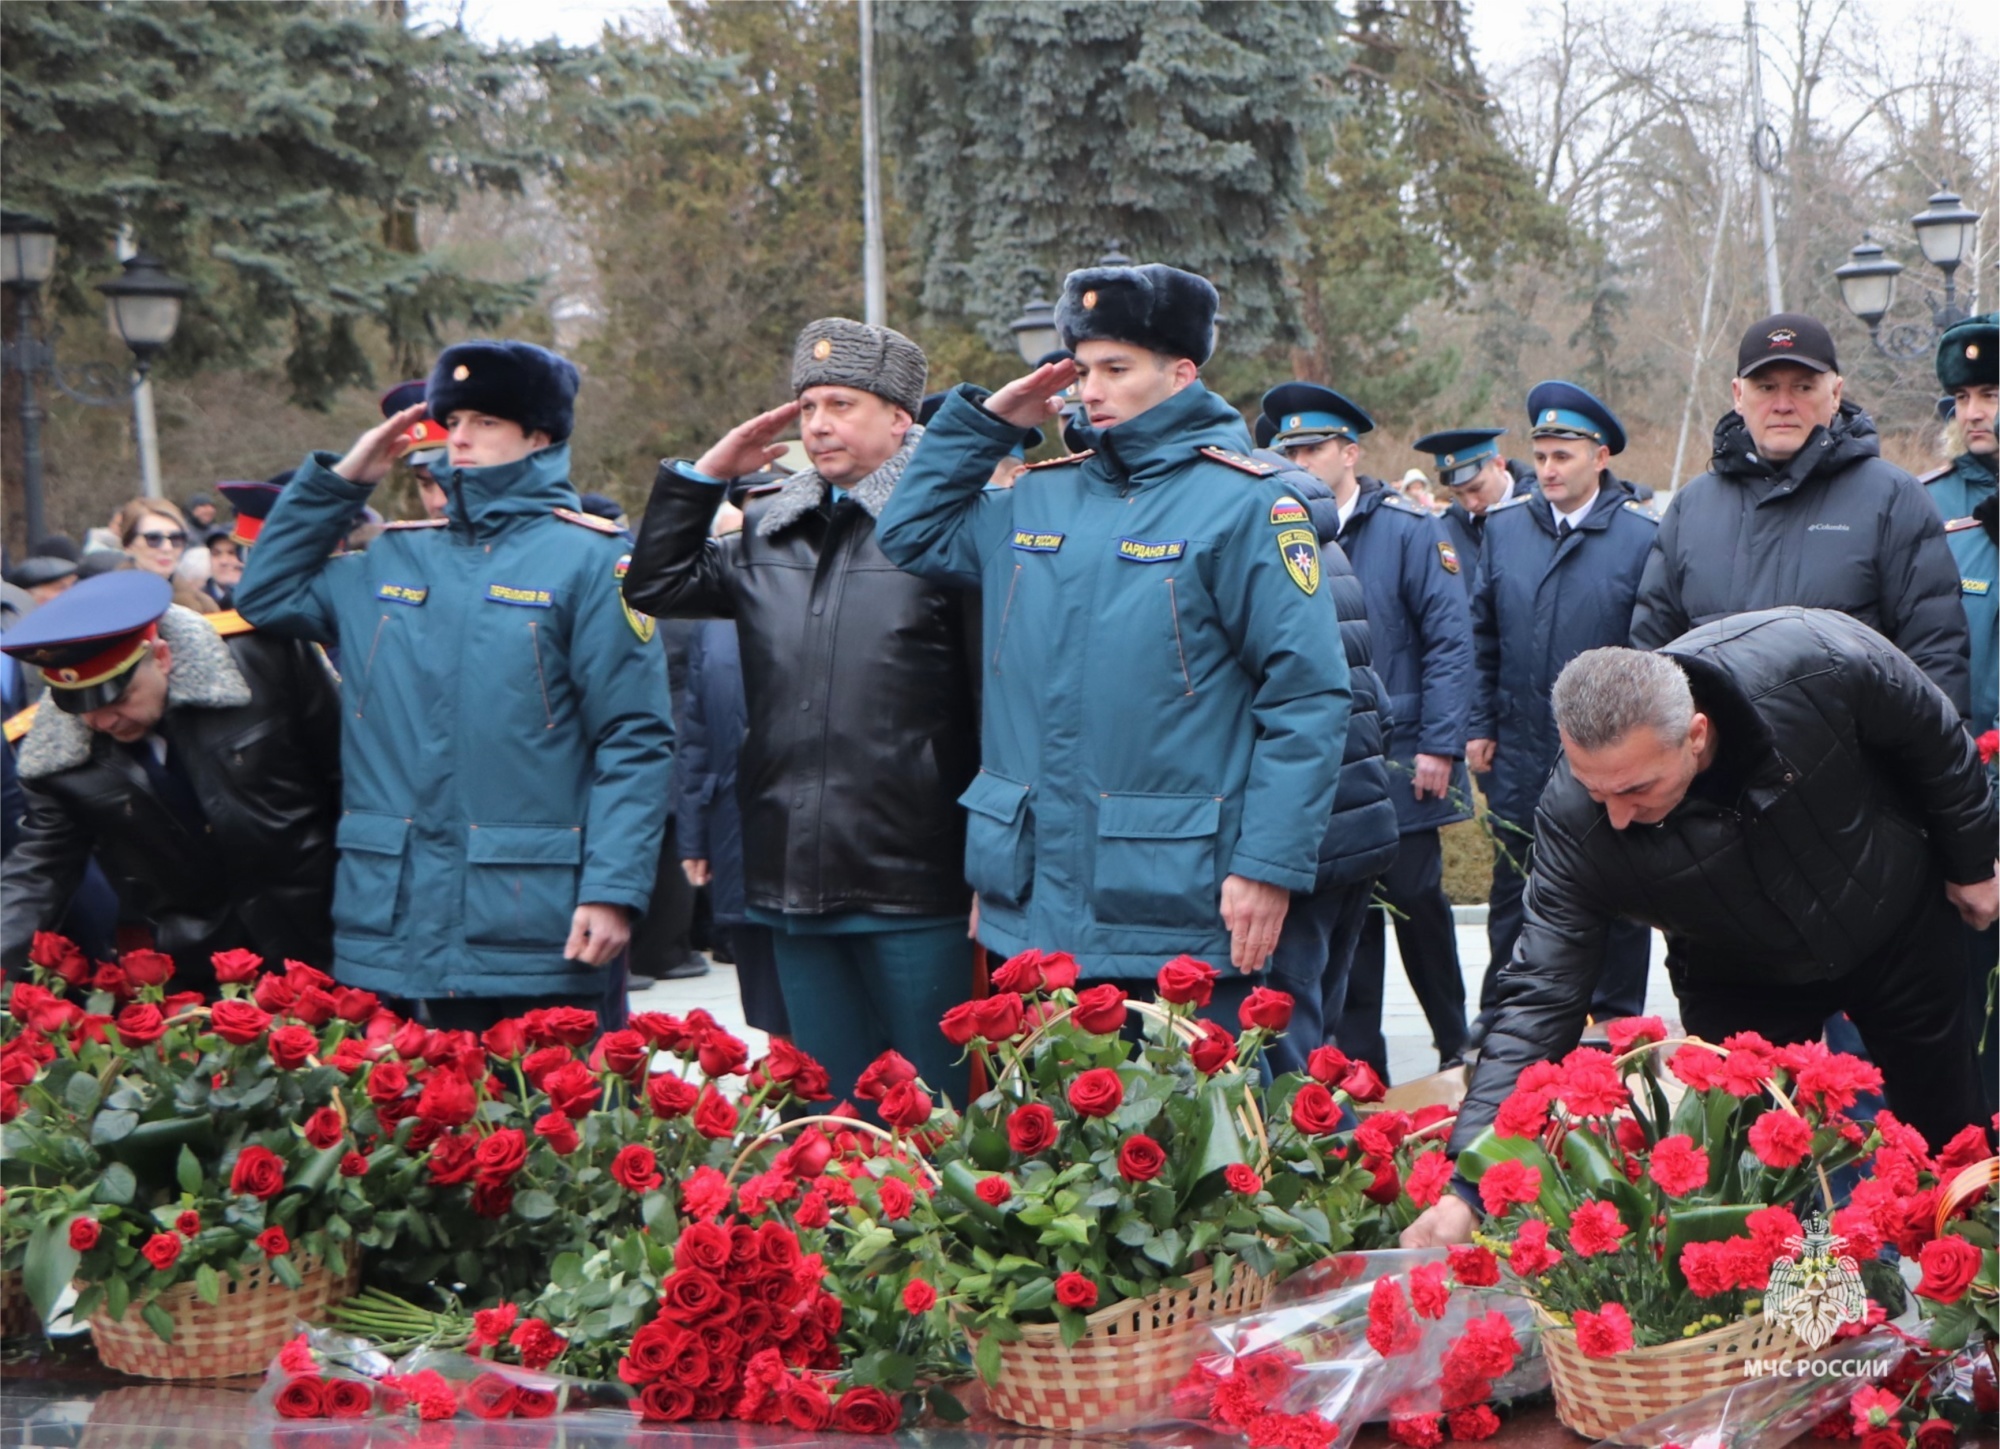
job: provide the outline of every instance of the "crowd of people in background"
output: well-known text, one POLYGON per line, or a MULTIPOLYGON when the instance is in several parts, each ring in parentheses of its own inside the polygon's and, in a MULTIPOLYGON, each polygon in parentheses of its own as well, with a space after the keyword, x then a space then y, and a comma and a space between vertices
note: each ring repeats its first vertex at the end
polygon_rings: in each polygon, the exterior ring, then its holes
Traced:
MULTIPOLYGON (((1875 1054, 1898 1112, 1933 1133, 1991 1114, 1999 1064, 1972 1055, 1995 955, 1995 316, 1959 323, 1938 347, 1954 456, 1923 481, 1889 463, 1817 320, 1779 313, 1745 332, 1710 468, 1670 501, 1613 471, 1627 434, 1608 402, 1561 379, 1536 385, 1517 419, 1442 419, 1394 484, 1364 472, 1375 422, 1362 404, 1318 382, 1284 381, 1241 410, 1204 386, 1217 297, 1205 279, 1158 264, 1073 273, 1055 313, 1063 346, 1011 384, 927 394, 923 351, 892 329, 825 317, 797 334, 788 403, 727 428, 699 458, 665 460, 637 516, 569 478, 577 369, 527 342, 462 342, 381 400, 383 420, 344 451, 185 500, 133 499, 77 547, 45 538, 7 572, 5 966, 19 970, 34 931, 62 928, 99 953, 143 938, 199 976, 213 948, 302 956, 449 1029, 477 1030, 535 1004, 582 1005, 617 1027, 633 985, 707 970, 695 940, 737 969, 747 1020, 819 1058, 840 1098, 885 1051, 953 1097, 966 1092, 961 1044, 1004 1027, 1007 983, 986 971, 1028 949, 1066 953, 1082 985, 1148 994, 1163 960, 1203 974, 1203 1014, 1225 1030, 1270 986, 1292 995, 1291 1058, 1328 1045, 1388 1078, 1381 1024, 1389 931, 1428 1020, 1440 1067, 1474 1066, 1463 1137, 1527 1062, 1561 1056, 1591 1023, 1643 1011, 1656 928, 1682 1008, 1711 1031, 1828 1038, 1875 1054), (1438 832, 1478 817, 1495 841, 1487 975, 1469 1016, 1438 832), (385 521, 370 500, 397 468, 412 475, 425 517, 385 521), (1715 882, 1700 861, 1736 855, 1738 879, 1715 882), (796 431, 808 465, 779 468, 796 431)), ((1463 1199, 1419 1224, 1430 1241, 1470 1233, 1463 1199)))

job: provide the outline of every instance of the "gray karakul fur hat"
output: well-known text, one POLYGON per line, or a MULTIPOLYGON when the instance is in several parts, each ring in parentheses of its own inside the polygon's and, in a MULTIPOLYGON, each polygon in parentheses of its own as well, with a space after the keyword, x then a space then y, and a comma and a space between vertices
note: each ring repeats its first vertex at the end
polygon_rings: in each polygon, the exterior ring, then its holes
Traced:
POLYGON ((1171 357, 1184 357, 1202 366, 1211 354, 1219 299, 1213 284, 1196 274, 1157 263, 1139 266, 1086 268, 1068 274, 1055 310, 1055 322, 1063 345, 1073 350, 1080 342, 1098 340, 1132 343, 1171 357))
POLYGON ((814 320, 801 331, 795 344, 791 378, 794 397, 813 386, 846 386, 874 393, 916 417, 921 407, 927 373, 926 356, 916 344, 895 330, 837 317, 814 320))

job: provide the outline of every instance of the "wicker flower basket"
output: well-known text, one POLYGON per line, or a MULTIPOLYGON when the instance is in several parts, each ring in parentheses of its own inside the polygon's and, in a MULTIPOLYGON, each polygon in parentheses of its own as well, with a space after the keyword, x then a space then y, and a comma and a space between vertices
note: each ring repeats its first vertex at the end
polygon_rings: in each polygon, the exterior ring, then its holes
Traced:
POLYGON ((0 1274, 0 1338, 13 1339, 31 1336, 39 1331, 40 1325, 32 1301, 26 1292, 22 1273, 18 1270, 10 1270, 0 1274))
MULTIPOLYGON (((1214 1320, 1258 1309, 1269 1290, 1269 1281, 1238 1264, 1225 1291, 1216 1291, 1210 1267, 1190 1273, 1185 1289, 1166 1289, 1142 1300, 1122 1300, 1088 1315, 1086 1333, 1070 1348, 1063 1347, 1060 1324, 1023 1324, 1019 1341, 1000 1345, 1000 1372, 985 1394, 991 1412, 1012 1422, 1045 1429, 1080 1430, 1136 1420, 1165 1407, 1203 1345, 1202 1329, 1214 1320)), ((967 1334, 976 1352, 979 1337, 967 1334)))
POLYGON ((1754 1316, 1692 1338, 1634 1350, 1606 1359, 1587 1358, 1579 1349, 1573 1329, 1560 1323, 1537 1305, 1535 1310, 1559 1419, 1569 1428, 1593 1440, 1608 1437, 1719 1388, 1744 1383, 1746 1364, 1752 1359, 1790 1361, 1808 1357, 1811 1350, 1789 1327, 1754 1316))
POLYGON ((106 1367, 135 1377, 177 1381, 211 1380, 261 1373, 296 1330, 297 1323, 321 1321, 330 1305, 353 1293, 358 1285, 358 1269, 337 1280, 325 1264, 309 1259, 298 1265, 304 1281, 299 1290, 286 1289, 262 1262, 223 1276, 219 1302, 212 1306, 201 1299, 190 1281, 173 1286, 155 1299, 174 1322, 173 1342, 163 1342, 133 1304, 121 1320, 112 1321, 100 1306, 88 1319, 95 1350, 106 1367))

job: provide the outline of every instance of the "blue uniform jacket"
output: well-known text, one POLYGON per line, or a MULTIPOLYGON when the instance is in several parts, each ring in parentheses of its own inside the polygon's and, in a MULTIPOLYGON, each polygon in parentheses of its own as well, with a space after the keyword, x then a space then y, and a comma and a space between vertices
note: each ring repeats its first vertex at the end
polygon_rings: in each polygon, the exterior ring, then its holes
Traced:
POLYGON ((1146 977, 1179 952, 1226 963, 1230 944, 1218 910, 1222 881, 1231 873, 1298 891, 1311 890, 1338 776, 1349 707, 1349 679, 1332 598, 1323 581, 1309 513, 1255 462, 1216 462, 1200 450, 1249 451, 1241 417, 1198 382, 1116 429, 1081 431, 1095 453, 1028 470, 1010 490, 983 486, 1020 432, 980 408, 977 390, 958 389, 940 410, 878 522, 877 541, 891 560, 929 579, 978 581, 984 595, 982 770, 967 790, 966 878, 981 897, 980 940, 1003 956, 1033 946, 1074 952, 1088 977, 1146 977))
POLYGON ((1463 761, 1473 668, 1469 612, 1459 574, 1463 567, 1437 519, 1375 479, 1363 478, 1358 499, 1338 539, 1364 587, 1376 671, 1385 690, 1389 727, 1390 791, 1402 835, 1471 818, 1471 792, 1463 761), (1414 756, 1420 752, 1456 759, 1447 796, 1416 801, 1412 787, 1414 756))
POLYGON ((370 489, 334 474, 331 454, 312 454, 283 491, 256 543, 236 596, 241 612, 260 628, 342 647, 344 793, 334 905, 335 974, 342 982, 405 997, 578 994, 600 990, 601 972, 561 959, 574 908, 582 901, 645 909, 650 898, 670 786, 673 735, 665 660, 649 620, 626 612, 618 588, 627 546, 622 536, 558 517, 552 509, 576 509, 566 446, 557 445, 510 465, 440 472, 449 497, 448 523, 388 528, 366 552, 330 556, 370 489))
POLYGON ((681 718, 674 815, 679 858, 708 860, 712 871, 711 910, 716 924, 733 925, 747 922, 742 815, 737 793, 739 754, 749 725, 736 621, 732 619, 699 620, 687 657, 686 712, 681 718))
POLYGON ((1993 535, 1981 524, 1969 521, 1975 507, 1996 495, 1996 476, 1992 464, 1968 452, 1958 456, 1947 471, 1924 478, 1927 491, 1946 521, 1946 541, 1958 565, 1961 597, 1970 630, 1971 710, 1967 721, 1975 736, 1995 728, 2000 706, 2000 621, 1995 614, 2000 600, 2000 564, 1993 535))
POLYGON ((1490 809, 1501 818, 1530 830, 1534 811, 1561 748, 1549 700, 1557 674, 1583 650, 1628 642, 1634 602, 1659 523, 1622 482, 1606 471, 1599 494, 1583 523, 1558 544, 1552 506, 1540 495, 1513 497, 1489 512, 1471 609, 1477 680, 1467 737, 1497 741, 1493 769, 1484 782, 1490 809))

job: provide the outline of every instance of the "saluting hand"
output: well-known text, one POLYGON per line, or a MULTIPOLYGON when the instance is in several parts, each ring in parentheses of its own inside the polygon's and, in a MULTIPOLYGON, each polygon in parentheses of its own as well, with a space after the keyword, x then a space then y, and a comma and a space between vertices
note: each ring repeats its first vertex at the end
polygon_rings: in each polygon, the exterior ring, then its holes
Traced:
POLYGON ((1033 428, 1061 412, 1064 405, 1060 395, 1076 382, 1077 370, 1073 361, 1064 359, 1040 367, 1008 384, 985 400, 984 407, 989 414, 1023 429, 1033 428))
POLYGON ((762 470, 784 453, 784 445, 774 442, 799 415, 799 403, 793 401, 758 415, 737 426, 703 454, 694 466, 697 471, 714 478, 733 479, 762 470))
POLYGON ((395 447, 402 433, 426 415, 426 404, 418 404, 401 411, 361 435, 343 458, 332 468, 336 474, 351 481, 373 486, 387 476, 395 461, 395 447))

